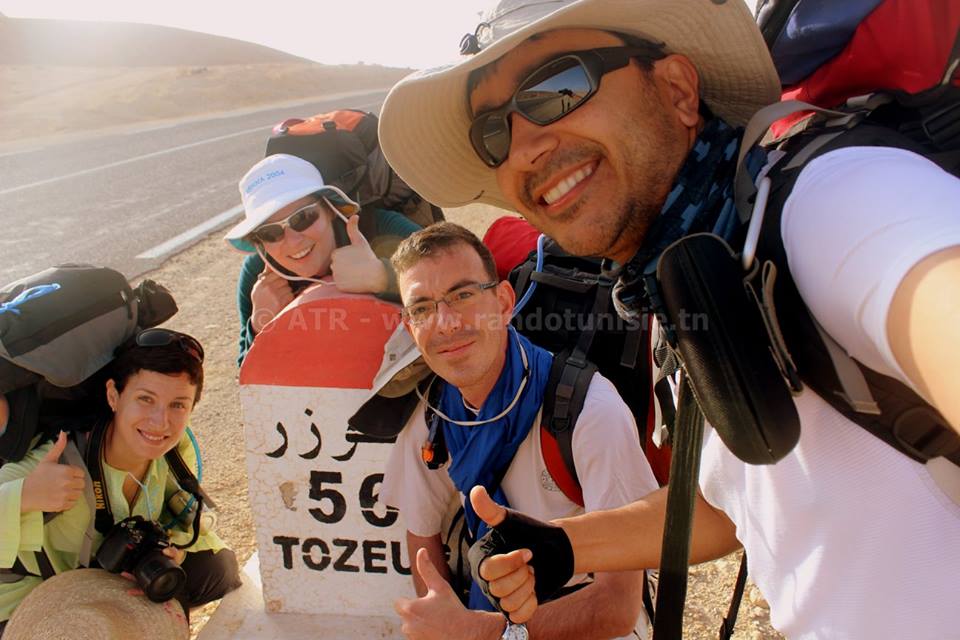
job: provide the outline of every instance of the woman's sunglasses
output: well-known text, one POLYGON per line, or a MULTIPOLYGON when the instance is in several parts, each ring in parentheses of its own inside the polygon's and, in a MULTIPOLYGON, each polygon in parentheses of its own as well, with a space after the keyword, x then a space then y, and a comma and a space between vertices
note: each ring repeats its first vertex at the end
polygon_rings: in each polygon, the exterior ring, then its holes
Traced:
POLYGON ((315 223, 324 209, 324 201, 320 200, 299 209, 282 221, 262 225, 250 232, 249 239, 262 244, 279 242, 283 239, 287 226, 297 232, 303 232, 315 223))
POLYGON ((516 112, 532 123, 542 126, 555 122, 578 108, 597 92, 603 75, 626 66, 633 57, 642 57, 648 60, 660 59, 665 55, 648 47, 617 46, 593 49, 563 54, 542 65, 523 80, 509 101, 500 107, 480 114, 474 118, 470 128, 471 144, 482 161, 491 168, 497 167, 508 158, 511 142, 510 114, 516 112))
POLYGON ((204 360, 204 350, 196 339, 186 334, 162 328, 151 328, 139 332, 135 339, 136 345, 142 347, 161 347, 176 343, 181 350, 197 360, 202 364, 204 360))

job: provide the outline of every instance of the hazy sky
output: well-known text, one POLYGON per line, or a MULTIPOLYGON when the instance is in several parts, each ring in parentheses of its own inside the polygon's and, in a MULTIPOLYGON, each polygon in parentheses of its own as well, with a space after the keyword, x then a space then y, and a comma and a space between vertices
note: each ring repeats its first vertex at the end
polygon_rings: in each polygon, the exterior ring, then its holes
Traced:
MULTIPOLYGON (((460 37, 475 28, 481 11, 492 5, 491 0, 309 0, 298 2, 276 0, 244 6, 233 0, 0 0, 0 12, 11 17, 25 17, 123 21, 165 25, 221 35, 262 44, 321 62, 333 64, 363 61, 395 66, 425 67, 456 58, 460 37)), ((757 0, 745 0, 752 7, 757 0)))

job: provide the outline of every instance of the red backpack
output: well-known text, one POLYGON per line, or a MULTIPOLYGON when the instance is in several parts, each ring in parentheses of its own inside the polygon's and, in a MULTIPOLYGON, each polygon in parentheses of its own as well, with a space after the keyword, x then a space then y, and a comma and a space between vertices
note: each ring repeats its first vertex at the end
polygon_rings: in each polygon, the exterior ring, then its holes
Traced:
MULTIPOLYGON (((840 107, 852 98, 878 92, 889 94, 908 107, 930 101, 947 110, 939 114, 940 109, 927 110, 924 127, 929 137, 943 146, 942 139, 960 137, 960 116, 955 92, 952 99, 944 97, 947 85, 960 86, 956 63, 960 52, 960 0, 849 0, 830 2, 803 0, 761 0, 757 9, 757 20, 783 84, 782 100, 798 100, 826 108, 840 107)), ((775 137, 780 137, 811 112, 802 112, 775 123, 772 130, 775 137)))

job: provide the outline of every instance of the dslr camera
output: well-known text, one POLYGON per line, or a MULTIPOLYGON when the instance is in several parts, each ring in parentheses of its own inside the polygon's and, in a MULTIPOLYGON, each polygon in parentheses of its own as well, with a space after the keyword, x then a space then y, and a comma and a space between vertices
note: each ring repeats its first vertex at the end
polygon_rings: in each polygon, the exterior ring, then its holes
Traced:
POLYGON ((138 585, 152 602, 165 602, 173 598, 186 581, 186 574, 182 568, 162 553, 163 549, 173 546, 166 532, 156 523, 136 515, 127 518, 116 524, 106 536, 96 554, 96 560, 102 568, 112 573, 128 572, 133 575, 138 585))

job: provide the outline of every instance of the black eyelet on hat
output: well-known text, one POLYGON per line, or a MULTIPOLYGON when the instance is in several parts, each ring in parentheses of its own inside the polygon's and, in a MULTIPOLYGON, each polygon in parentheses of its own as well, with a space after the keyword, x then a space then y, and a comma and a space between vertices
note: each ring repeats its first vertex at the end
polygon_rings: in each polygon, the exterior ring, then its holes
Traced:
POLYGON ((460 42, 460 55, 473 55, 481 51, 476 34, 467 33, 463 36, 460 42))

